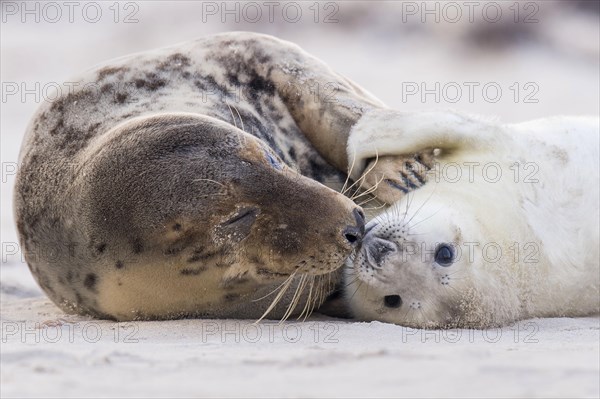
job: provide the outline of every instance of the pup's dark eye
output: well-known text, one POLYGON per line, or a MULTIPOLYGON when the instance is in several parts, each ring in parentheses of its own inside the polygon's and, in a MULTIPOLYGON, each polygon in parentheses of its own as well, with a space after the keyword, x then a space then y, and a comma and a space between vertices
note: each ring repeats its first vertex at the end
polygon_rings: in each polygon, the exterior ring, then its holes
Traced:
POLYGON ((282 164, 281 163, 275 156, 271 154, 267 151, 265 151, 265 156, 271 166, 278 170, 282 170, 283 168, 282 164))
POLYGON ((453 262, 454 258, 454 249, 451 245, 447 244, 441 244, 437 249, 435 253, 435 262, 442 266, 446 267, 450 266, 453 262))

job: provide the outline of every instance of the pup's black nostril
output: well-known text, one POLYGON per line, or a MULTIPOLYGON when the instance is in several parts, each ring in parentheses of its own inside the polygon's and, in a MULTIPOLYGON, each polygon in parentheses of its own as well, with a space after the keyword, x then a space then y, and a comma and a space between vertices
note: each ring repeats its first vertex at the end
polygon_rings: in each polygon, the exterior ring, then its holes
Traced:
POLYGON ((378 237, 374 237, 373 235, 370 235, 365 238, 363 243, 364 251, 363 253, 365 253, 369 264, 374 267, 380 268, 384 266, 385 261, 388 256, 392 256, 397 250, 396 244, 390 241, 385 240, 378 237))
POLYGON ((384 297, 384 303, 386 307, 393 308, 397 308, 401 306, 402 302, 401 297, 398 295, 389 295, 384 297))
POLYGON ((356 222, 356 226, 349 226, 344 229, 343 233, 345 238, 349 243, 353 245, 357 245, 363 237, 365 229, 365 220, 364 213, 358 208, 353 210, 353 214, 356 222))

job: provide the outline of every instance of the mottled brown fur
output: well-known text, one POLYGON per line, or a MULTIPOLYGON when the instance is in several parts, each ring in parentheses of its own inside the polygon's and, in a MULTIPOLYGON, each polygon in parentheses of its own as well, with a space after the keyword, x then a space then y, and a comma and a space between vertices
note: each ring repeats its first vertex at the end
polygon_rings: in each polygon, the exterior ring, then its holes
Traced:
MULTIPOLYGON (((261 34, 233 33, 205 38, 173 47, 117 59, 84 74, 75 90, 40 108, 30 124, 22 148, 14 200, 18 229, 30 270, 51 299, 65 310, 116 319, 166 318, 186 316, 259 317, 271 300, 254 301, 278 286, 291 273, 319 275, 339 269, 355 243, 348 242, 347 228, 360 235, 362 224, 353 202, 327 186, 340 190, 348 164, 344 148, 350 128, 366 109, 381 106, 376 100, 294 45, 261 34), (326 101, 329 93, 291 90, 316 86, 334 85, 338 102, 326 101), (360 106, 347 106, 348 99, 360 106)), ((291 298, 289 293, 271 315, 280 318, 291 298)))

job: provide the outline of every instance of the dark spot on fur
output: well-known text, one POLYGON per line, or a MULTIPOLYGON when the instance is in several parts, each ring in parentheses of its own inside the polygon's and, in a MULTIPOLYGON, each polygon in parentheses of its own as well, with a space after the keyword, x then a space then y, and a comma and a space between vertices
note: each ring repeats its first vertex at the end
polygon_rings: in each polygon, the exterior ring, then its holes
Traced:
POLYGON ((207 252, 205 253, 203 248, 198 249, 194 250, 193 255, 189 258, 187 260, 188 263, 190 263, 207 260, 211 259, 217 256, 223 254, 219 251, 215 251, 207 252))
POLYGON ((199 80, 195 80, 194 82, 194 86, 195 86, 202 92, 206 91, 206 86, 203 82, 199 80))
POLYGON ((107 245, 106 243, 101 243, 97 245, 96 246, 95 248, 97 253, 100 254, 104 253, 105 250, 107 245))
POLYGON ((190 58, 180 53, 176 53, 171 55, 164 61, 159 64, 158 67, 159 70, 178 69, 185 67, 189 67, 191 64, 190 58))
POLYGON ((84 282, 84 286, 89 289, 92 290, 93 290, 96 284, 97 278, 96 274, 90 273, 86 275, 84 282))
POLYGON ((241 298, 241 295, 237 293, 226 293, 223 298, 225 302, 232 302, 237 300, 241 298))
MULTIPOLYGON (((259 119, 252 114, 243 112, 243 110, 240 110, 241 115, 245 125, 245 130, 250 133, 266 142, 269 148, 271 148, 279 158, 285 159, 285 155, 282 150, 277 144, 274 138, 274 134, 277 134, 278 131, 273 128, 272 124, 268 123, 264 118, 259 119)), ((229 112, 228 108, 224 108, 223 112, 229 112)), ((258 114, 262 116, 262 113, 258 114)))
POLYGON ((143 250, 143 244, 140 238, 134 238, 131 243, 132 246, 132 250, 134 254, 140 254, 143 250))
POLYGON ((177 239, 171 243, 169 247, 163 250, 163 254, 168 255, 174 255, 179 253, 190 246, 197 242, 198 238, 197 233, 190 231, 184 232, 181 225, 177 224, 178 227, 174 226, 171 228, 176 231, 181 232, 181 234, 178 234, 177 239))
POLYGON ((75 294, 76 299, 76 303, 77 305, 81 305, 83 303, 83 299, 81 295, 77 292, 75 294))
POLYGON ((64 119, 61 117, 60 116, 56 123, 53 127, 49 132, 49 133, 51 136, 55 136, 57 135, 63 130, 64 126, 64 119))
MULTIPOLYGON (((222 282, 221 287, 225 289, 233 289, 237 287, 250 281, 246 276, 245 278, 242 274, 242 276, 235 276, 237 277, 227 279, 222 282)), ((245 275, 248 272, 244 272, 245 275)))
POLYGON ((174 231, 181 231, 182 227, 181 224, 177 223, 175 223, 172 228, 173 228, 174 231))
POLYGON ((138 114, 140 113, 136 111, 134 112, 130 112, 125 114, 121 116, 122 119, 126 119, 138 114))
POLYGON ((118 269, 122 269, 124 267, 124 263, 120 260, 115 263, 115 267, 118 269))
POLYGON ((230 85, 237 87, 238 87, 241 85, 238 75, 235 73, 230 72, 228 73, 227 73, 226 77, 230 85))
POLYGON ((99 121, 98 123, 91 124, 90 127, 88 129, 88 134, 93 135, 97 130, 100 125, 99 121))
POLYGON ((125 103, 128 97, 128 95, 127 93, 119 92, 115 94, 115 103, 120 104, 121 104, 125 103))
POLYGON ((295 162, 297 161, 297 155, 294 147, 290 147, 288 150, 288 154, 291 159, 295 162))
POLYGON ((109 83, 108 84, 104 84, 100 89, 100 92, 104 94, 108 93, 108 92, 112 91, 113 87, 113 85, 109 83))
POLYGON ((311 175, 314 179, 321 182, 327 173, 327 171, 323 165, 315 160, 311 158, 309 161, 311 170, 311 175))
POLYGON ((156 73, 151 72, 146 74, 144 79, 136 79, 134 82, 136 88, 141 89, 145 89, 150 91, 154 91, 165 86, 167 82, 163 79, 159 77, 156 73))
POLYGON ((181 270, 180 273, 181 275, 188 276, 193 276, 198 275, 202 272, 206 270, 206 267, 199 267, 197 268, 186 268, 181 270))
MULTIPOLYGON (((55 114, 62 114, 64 111, 64 99, 61 98, 60 100, 54 101, 50 109, 50 114, 54 115, 55 114)), ((44 115, 44 119, 48 118, 47 117, 45 113, 44 115)))
POLYGON ((67 282, 71 283, 73 279, 73 274, 71 270, 69 270, 66 275, 67 282))
POLYGON ((109 76, 114 75, 120 72, 124 72, 128 71, 128 68, 124 67, 104 67, 98 71, 97 78, 98 81, 102 80, 109 76))
POLYGON ((194 74, 194 85, 199 91, 205 95, 213 97, 215 96, 224 97, 234 94, 234 90, 226 88, 226 87, 219 85, 213 77, 209 75, 203 76, 205 75, 194 74))
POLYGON ((56 144, 57 148, 62 151, 69 155, 73 154, 85 147, 83 143, 87 142, 92 136, 87 132, 83 132, 75 129, 70 126, 65 126, 60 132, 61 136, 59 140, 56 144))
POLYGON ((170 255, 174 255, 182 251, 183 249, 182 247, 174 246, 176 247, 171 247, 164 250, 163 253, 163 254, 168 256, 170 255))
POLYGON ((274 95, 275 87, 273 82, 266 79, 256 73, 253 73, 250 81, 248 82, 248 86, 250 90, 250 95, 254 100, 259 94, 265 93, 269 95, 274 95))

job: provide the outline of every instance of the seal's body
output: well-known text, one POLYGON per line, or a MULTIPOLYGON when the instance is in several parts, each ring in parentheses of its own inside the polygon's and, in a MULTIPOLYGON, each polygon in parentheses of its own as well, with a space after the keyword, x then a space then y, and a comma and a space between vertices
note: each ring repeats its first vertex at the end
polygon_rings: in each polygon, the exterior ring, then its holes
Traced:
POLYGON ((377 100, 292 44, 264 35, 245 33, 228 33, 117 59, 95 68, 77 79, 74 90, 41 107, 30 124, 22 147, 15 193, 16 221, 26 259, 35 278, 51 299, 65 310, 122 320, 195 316, 259 318, 274 298, 267 295, 285 282, 288 290, 270 316, 281 317, 295 297, 296 311, 319 304, 336 279, 330 274, 338 269, 361 237, 365 219, 360 209, 339 192, 349 165, 346 147, 349 130, 366 110, 383 106, 377 100))
MULTIPOLYGON (((484 327, 502 325, 528 317, 577 316, 599 312, 599 123, 597 118, 558 117, 510 125, 502 125, 451 113, 425 113, 418 116, 378 110, 366 114, 353 129, 350 146, 357 149, 359 162, 378 151, 384 170, 386 155, 409 154, 427 149, 437 154, 429 171, 426 184, 398 200, 392 207, 368 223, 361 249, 346 267, 347 299, 355 316, 367 320, 381 320, 414 327, 484 327)), ((394 189, 394 181, 389 181, 380 190, 394 189)))

